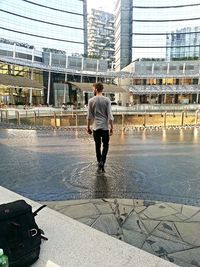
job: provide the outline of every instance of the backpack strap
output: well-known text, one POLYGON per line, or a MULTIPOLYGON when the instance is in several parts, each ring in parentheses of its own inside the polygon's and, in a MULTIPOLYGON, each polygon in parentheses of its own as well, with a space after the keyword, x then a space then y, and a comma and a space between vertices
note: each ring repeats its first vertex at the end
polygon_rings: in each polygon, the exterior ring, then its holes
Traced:
POLYGON ((48 238, 43 235, 41 235, 41 239, 46 240, 44 241, 48 241, 48 238))
POLYGON ((42 205, 42 206, 37 209, 37 210, 33 212, 33 216, 35 217, 38 213, 38 212, 44 208, 45 206, 46 208, 46 205, 42 205))
MULTIPOLYGON (((42 205, 42 206, 38 208, 38 209, 34 212, 33 213, 34 218, 38 213, 39 211, 43 209, 43 208, 47 206, 48 205, 42 205)), ((47 241, 48 239, 48 238, 44 236, 44 231, 40 229, 39 228, 41 235, 41 239, 42 239, 47 241)))
POLYGON ((46 240, 47 242, 48 238, 44 236, 44 231, 41 229, 39 229, 41 234, 41 239, 46 240))

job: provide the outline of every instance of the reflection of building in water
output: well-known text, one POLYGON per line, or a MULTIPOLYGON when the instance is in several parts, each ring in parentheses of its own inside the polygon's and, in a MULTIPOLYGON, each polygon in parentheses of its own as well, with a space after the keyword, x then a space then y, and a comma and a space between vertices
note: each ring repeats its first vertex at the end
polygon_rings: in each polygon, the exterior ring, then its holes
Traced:
POLYGON ((166 52, 167 54, 166 58, 170 60, 179 59, 183 58, 184 59, 190 59, 199 58, 200 56, 200 26, 196 27, 186 27, 175 31, 167 35, 167 48, 166 52))
POLYGON ((162 141, 165 142, 167 141, 167 134, 166 129, 163 129, 162 134, 162 141))
POLYGON ((182 141, 180 142, 184 141, 184 133, 185 133, 184 129, 180 129, 179 141, 182 141))
POLYGON ((193 141, 194 143, 198 143, 199 139, 199 132, 198 128, 195 127, 193 130, 193 141))

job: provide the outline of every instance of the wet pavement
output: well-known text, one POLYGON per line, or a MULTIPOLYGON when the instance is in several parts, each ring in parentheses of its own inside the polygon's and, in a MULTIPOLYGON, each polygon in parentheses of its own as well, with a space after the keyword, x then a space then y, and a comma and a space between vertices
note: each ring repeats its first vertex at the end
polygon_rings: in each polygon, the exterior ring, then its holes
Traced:
POLYGON ((161 129, 131 130, 121 133, 117 131, 111 138, 109 155, 107 161, 105 174, 98 174, 92 137, 86 134, 85 130, 66 129, 54 130, 50 128, 34 130, 21 127, 23 129, 0 129, 0 185, 27 197, 31 199, 47 203, 49 207, 112 236, 183 267, 199 266, 199 247, 200 211, 199 207, 186 206, 182 204, 200 206, 200 167, 199 163, 200 157, 200 128, 177 129, 172 127, 165 130, 161 129))
POLYGON ((0 184, 5 187, 31 199, 40 201, 78 199, 101 198, 137 198, 147 200, 156 200, 200 206, 200 166, 199 162, 200 158, 200 152, 199 148, 200 140, 200 129, 196 128, 186 129, 173 129, 153 131, 149 129, 145 131, 131 131, 123 133, 117 133, 111 137, 110 148, 106 166, 106 172, 103 176, 96 173, 97 169, 94 148, 94 143, 92 137, 87 135, 83 129, 77 132, 74 130, 30 130, 8 129, 0 129, 0 184))

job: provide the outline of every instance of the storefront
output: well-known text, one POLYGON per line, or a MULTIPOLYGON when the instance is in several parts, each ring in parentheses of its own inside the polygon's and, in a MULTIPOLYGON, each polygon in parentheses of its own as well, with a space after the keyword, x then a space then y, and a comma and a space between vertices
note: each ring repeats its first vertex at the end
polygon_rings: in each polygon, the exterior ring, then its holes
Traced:
POLYGON ((15 105, 38 105, 43 103, 43 85, 34 80, 28 79, 29 78, 20 77, 12 75, 4 74, 0 74, 0 103, 1 107, 15 105))
MULTIPOLYGON (((90 83, 68 82, 66 83, 54 83, 54 104, 57 108, 58 107, 62 106, 62 102, 63 103, 71 105, 74 105, 78 107, 83 107, 88 104, 88 100, 93 96, 93 85, 94 84, 90 83)), ((126 104, 127 98, 129 93, 124 89, 121 87, 117 85, 111 84, 103 84, 104 86, 103 94, 107 97, 112 101, 124 105, 126 104)))

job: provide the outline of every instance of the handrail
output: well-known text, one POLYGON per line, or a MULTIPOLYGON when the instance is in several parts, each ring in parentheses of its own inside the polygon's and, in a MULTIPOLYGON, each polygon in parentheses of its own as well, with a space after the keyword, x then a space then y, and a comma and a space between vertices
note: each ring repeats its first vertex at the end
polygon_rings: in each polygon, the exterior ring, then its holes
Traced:
MULTIPOLYGON (((21 118, 35 118, 35 120, 40 117, 50 116, 55 117, 53 116, 58 116, 62 117, 67 116, 82 115, 86 116, 87 114, 87 108, 68 110, 64 110, 60 108, 51 108, 47 109, 43 108, 25 109, 27 110, 21 109, 4 109, 0 108, 0 119, 1 121, 5 120, 7 121, 10 119, 17 119, 19 124, 21 118)), ((136 105, 128 107, 118 107, 112 106, 112 111, 114 115, 121 114, 142 114, 148 112, 154 113, 171 112, 173 113, 178 112, 182 112, 182 111, 186 112, 186 114, 189 112, 195 112, 200 109, 200 105, 198 104, 189 104, 185 105, 181 104, 172 105, 162 104, 157 104, 153 105, 149 104, 144 104, 142 105, 136 105)))

